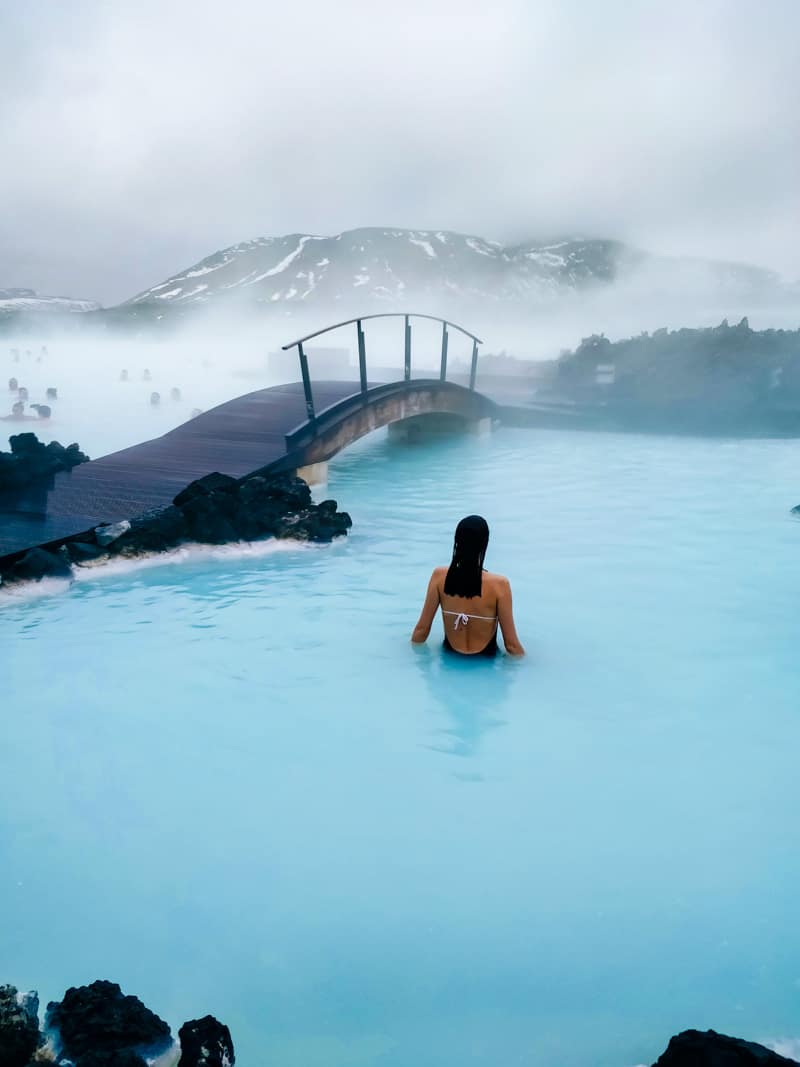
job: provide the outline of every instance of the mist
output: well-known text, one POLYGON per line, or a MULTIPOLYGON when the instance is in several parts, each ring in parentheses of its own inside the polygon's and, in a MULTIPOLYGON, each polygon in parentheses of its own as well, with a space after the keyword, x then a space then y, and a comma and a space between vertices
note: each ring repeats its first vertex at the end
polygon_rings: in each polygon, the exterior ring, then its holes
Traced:
POLYGON ((217 249, 265 234, 296 232, 332 233, 360 225, 452 228, 506 242, 574 233, 619 238, 660 253, 734 259, 771 267, 791 279, 800 276, 795 151, 800 120, 796 55, 800 10, 792 0, 725 2, 629 5, 615 0, 598 8, 573 0, 529 5, 513 0, 490 5, 410 0, 392 12, 354 0, 331 6, 313 2, 297 10, 240 0, 225 6, 144 1, 129 9, 88 0, 67 6, 47 2, 5 10, 0 47, 4 105, 0 120, 5 160, 0 179, 2 202, 15 207, 0 219, 1 284, 118 303, 217 249))

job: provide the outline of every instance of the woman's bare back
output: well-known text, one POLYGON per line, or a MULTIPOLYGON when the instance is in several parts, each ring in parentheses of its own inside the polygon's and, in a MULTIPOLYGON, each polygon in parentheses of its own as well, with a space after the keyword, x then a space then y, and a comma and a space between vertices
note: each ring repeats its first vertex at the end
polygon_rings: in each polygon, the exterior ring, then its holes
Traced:
POLYGON ((480 597, 451 596, 444 593, 444 585, 448 567, 437 567, 432 573, 422 613, 412 636, 412 641, 421 642, 427 639, 437 609, 441 606, 445 634, 448 642, 455 651, 468 655, 480 653, 490 644, 499 625, 507 653, 523 656, 524 650, 516 633, 513 618, 510 583, 504 576, 484 571, 482 575, 480 597))

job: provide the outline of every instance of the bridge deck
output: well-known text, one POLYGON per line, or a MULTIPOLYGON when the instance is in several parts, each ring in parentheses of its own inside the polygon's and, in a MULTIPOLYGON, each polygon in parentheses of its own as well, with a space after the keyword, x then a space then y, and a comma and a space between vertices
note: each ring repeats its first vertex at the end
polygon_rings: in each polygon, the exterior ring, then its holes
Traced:
MULTIPOLYGON (((183 424, 160 437, 113 453, 54 476, 51 487, 39 486, 16 493, 0 493, 0 557, 81 533, 103 522, 115 522, 170 503, 177 492, 193 480, 215 470, 239 478, 286 456, 285 435, 305 420, 306 412, 302 384, 296 383, 259 390, 223 404, 183 424)), ((353 382, 314 382, 314 394, 318 412, 359 390, 353 382)))

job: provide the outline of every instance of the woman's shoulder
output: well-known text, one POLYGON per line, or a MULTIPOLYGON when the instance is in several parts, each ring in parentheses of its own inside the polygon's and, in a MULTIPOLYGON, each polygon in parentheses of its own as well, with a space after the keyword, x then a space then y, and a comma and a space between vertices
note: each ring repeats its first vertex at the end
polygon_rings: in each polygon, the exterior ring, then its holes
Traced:
POLYGON ((496 589, 508 588, 510 584, 508 578, 503 575, 486 571, 483 573, 483 580, 496 589))

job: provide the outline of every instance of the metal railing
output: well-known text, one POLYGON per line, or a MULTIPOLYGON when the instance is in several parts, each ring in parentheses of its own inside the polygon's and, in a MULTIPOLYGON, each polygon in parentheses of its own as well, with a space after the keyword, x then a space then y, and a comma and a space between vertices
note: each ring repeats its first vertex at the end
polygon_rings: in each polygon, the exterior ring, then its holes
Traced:
POLYGON ((435 316, 425 314, 396 312, 365 315, 328 326, 282 346, 282 351, 297 347, 308 419, 313 422, 316 417, 307 355, 303 346, 307 341, 339 328, 352 324, 356 324, 359 367, 360 390, 363 395, 368 392, 366 357, 366 339, 362 323, 366 320, 391 317, 404 319, 404 381, 411 381, 411 361, 412 349, 411 318, 417 318, 440 322, 442 327, 439 381, 446 381, 449 335, 449 328, 456 330, 473 340, 469 384, 469 389, 474 391, 477 370, 478 346, 482 341, 476 336, 457 324, 435 316))

